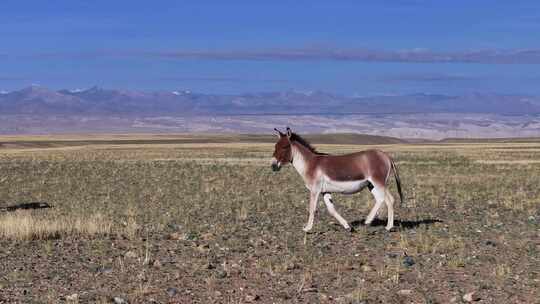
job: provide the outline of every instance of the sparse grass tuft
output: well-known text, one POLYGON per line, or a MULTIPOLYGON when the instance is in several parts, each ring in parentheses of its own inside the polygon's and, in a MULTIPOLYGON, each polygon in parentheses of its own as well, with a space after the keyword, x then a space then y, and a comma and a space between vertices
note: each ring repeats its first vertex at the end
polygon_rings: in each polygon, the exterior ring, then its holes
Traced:
POLYGON ((136 218, 137 214, 135 210, 132 206, 129 206, 126 210, 125 212, 125 216, 126 220, 122 221, 123 231, 122 231, 127 237, 131 239, 135 237, 137 233, 137 232, 140 228, 136 218))

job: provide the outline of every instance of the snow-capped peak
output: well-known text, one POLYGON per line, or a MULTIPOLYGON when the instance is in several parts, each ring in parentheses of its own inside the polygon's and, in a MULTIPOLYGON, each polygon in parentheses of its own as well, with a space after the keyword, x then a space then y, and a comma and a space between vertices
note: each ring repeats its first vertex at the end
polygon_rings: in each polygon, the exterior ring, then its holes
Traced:
POLYGON ((184 90, 182 91, 172 91, 171 93, 178 96, 179 95, 184 95, 191 94, 191 91, 189 90, 184 90))
POLYGON ((298 94, 300 94, 306 96, 312 96, 314 93, 314 91, 310 90, 295 90, 294 92, 298 94))

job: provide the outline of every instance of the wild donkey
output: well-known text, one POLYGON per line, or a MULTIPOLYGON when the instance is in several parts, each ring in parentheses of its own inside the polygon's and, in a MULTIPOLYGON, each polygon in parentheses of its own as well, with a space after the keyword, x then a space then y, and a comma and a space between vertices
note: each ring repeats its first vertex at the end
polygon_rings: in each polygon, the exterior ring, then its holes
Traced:
POLYGON ((276 129, 279 139, 275 146, 275 150, 273 154, 272 167, 273 171, 279 171, 282 164, 291 163, 304 180, 306 186, 310 191, 309 215, 308 222, 303 229, 306 233, 312 229, 319 195, 322 194, 329 213, 336 218, 343 227, 350 231, 354 231, 346 220, 336 211, 332 200, 331 193, 338 193, 351 194, 356 193, 366 187, 370 190, 376 201, 365 222, 368 226, 373 220, 382 204, 386 202, 388 217, 387 230, 393 229, 394 213, 393 207, 394 199, 386 186, 390 176, 393 171, 401 201, 403 201, 400 181, 396 166, 392 159, 382 151, 376 150, 368 150, 345 155, 329 155, 317 152, 310 144, 301 137, 293 132, 287 127, 286 134, 276 129))

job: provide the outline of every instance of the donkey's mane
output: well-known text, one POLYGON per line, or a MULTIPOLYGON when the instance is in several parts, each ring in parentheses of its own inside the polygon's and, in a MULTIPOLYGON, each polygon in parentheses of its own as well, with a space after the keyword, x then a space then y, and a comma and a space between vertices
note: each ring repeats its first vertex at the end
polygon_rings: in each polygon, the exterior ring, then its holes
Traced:
POLYGON ((317 151, 315 147, 310 144, 309 142, 299 135, 295 133, 292 133, 290 139, 292 141, 297 142, 308 149, 309 150, 313 153, 319 155, 327 155, 326 153, 322 153, 317 151))

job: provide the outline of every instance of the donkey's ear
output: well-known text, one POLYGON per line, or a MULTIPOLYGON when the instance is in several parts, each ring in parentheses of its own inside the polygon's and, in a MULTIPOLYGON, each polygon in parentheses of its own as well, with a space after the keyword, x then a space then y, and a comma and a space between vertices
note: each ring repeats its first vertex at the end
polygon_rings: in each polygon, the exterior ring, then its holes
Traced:
POLYGON ((276 128, 274 128, 274 131, 276 131, 276 136, 277 134, 278 138, 280 138, 286 135, 284 134, 276 128))
POLYGON ((287 137, 290 139, 292 135, 292 131, 288 126, 287 128, 287 137))

